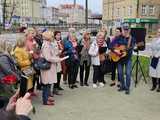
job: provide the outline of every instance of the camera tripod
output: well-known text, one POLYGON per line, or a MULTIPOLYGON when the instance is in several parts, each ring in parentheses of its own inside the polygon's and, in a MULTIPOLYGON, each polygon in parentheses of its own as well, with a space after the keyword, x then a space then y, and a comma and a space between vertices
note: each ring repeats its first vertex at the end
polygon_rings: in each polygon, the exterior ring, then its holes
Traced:
POLYGON ((137 53, 136 58, 136 59, 132 67, 132 73, 133 71, 133 70, 136 66, 136 73, 135 86, 135 88, 140 80, 138 82, 138 68, 140 68, 140 70, 144 79, 143 79, 146 84, 147 84, 147 81, 143 71, 141 63, 139 59, 139 50, 137 49, 135 50, 133 50, 137 53))

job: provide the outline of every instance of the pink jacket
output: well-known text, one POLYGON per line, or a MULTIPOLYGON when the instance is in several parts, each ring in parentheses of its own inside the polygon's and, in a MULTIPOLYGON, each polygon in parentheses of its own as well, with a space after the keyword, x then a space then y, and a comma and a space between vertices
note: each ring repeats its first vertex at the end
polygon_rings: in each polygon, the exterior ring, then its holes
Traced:
POLYGON ((51 66, 52 67, 48 70, 41 70, 42 83, 45 84, 52 84, 57 82, 57 63, 60 63, 61 61, 59 57, 57 55, 58 53, 56 52, 58 52, 53 45, 49 42, 45 40, 44 41, 42 47, 42 55, 44 58, 52 63, 51 66))

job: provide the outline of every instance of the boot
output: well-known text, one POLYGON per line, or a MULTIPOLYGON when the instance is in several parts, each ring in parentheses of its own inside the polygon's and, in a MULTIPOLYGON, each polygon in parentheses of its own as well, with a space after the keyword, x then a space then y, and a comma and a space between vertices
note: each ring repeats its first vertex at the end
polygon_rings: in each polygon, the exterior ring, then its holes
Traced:
POLYGON ((53 91, 53 95, 63 95, 61 94, 60 94, 57 88, 54 88, 53 91))
POLYGON ((53 92, 52 90, 53 95, 61 95, 58 90, 57 83, 55 83, 53 87, 53 92))
POLYGON ((152 88, 149 90, 154 91, 156 89, 157 85, 157 78, 152 78, 152 88))
POLYGON ((158 87, 157 92, 160 92, 160 77, 158 80, 158 87))

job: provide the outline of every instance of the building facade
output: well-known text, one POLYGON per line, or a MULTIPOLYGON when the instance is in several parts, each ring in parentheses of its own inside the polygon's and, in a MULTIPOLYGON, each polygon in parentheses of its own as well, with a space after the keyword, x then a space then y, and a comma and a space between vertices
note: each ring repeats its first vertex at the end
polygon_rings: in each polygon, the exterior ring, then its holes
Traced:
POLYGON ((40 23, 45 24, 47 21, 47 13, 46 15, 47 11, 47 0, 41 0, 41 7, 39 8, 41 8, 40 12, 42 20, 42 22, 40 23))
POLYGON ((47 17, 46 15, 47 23, 50 24, 58 24, 59 22, 59 16, 58 18, 59 14, 59 9, 54 7, 47 7, 47 17))
POLYGON ((5 17, 7 22, 14 22, 21 23, 25 22, 29 24, 33 23, 36 24, 42 22, 42 14, 41 16, 42 4, 43 0, 6 0, 6 8, 5 6, 6 10, 5 17))
POLYGON ((69 15, 69 17, 67 19, 67 23, 70 24, 75 23, 79 23, 84 24, 85 22, 85 8, 84 10, 83 6, 76 4, 64 4, 60 5, 59 9, 61 13, 64 13, 69 15))
POLYGON ((106 24, 111 30, 113 27, 117 27, 125 23, 129 24, 131 26, 137 27, 135 26, 146 27, 148 31, 149 32, 154 32, 154 31, 157 27, 159 23, 160 15, 160 0, 103 0, 103 23, 106 24))
POLYGON ((2 24, 3 18, 3 9, 2 4, 2 0, 0 0, 0 24, 2 24))

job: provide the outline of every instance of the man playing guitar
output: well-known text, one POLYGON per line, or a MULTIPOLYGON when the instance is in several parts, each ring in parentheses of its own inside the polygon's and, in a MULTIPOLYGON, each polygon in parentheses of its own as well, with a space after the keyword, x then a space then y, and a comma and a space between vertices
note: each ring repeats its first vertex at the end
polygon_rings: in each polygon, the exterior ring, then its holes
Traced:
POLYGON ((130 94, 130 90, 131 76, 132 63, 131 59, 133 50, 135 44, 135 40, 131 37, 130 32, 130 31, 129 27, 125 26, 124 26, 122 30, 122 34, 124 35, 118 37, 118 38, 113 41, 112 45, 111 45, 113 49, 110 51, 112 51, 111 54, 111 58, 113 58, 113 53, 116 53, 114 54, 116 57, 116 54, 119 58, 117 62, 118 62, 118 78, 120 82, 120 89, 119 87, 118 91, 125 91, 126 94, 130 94), (124 70, 123 71, 125 65, 125 68, 126 80, 124 80, 124 72, 123 74, 124 70))

